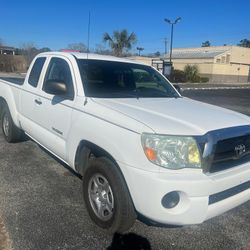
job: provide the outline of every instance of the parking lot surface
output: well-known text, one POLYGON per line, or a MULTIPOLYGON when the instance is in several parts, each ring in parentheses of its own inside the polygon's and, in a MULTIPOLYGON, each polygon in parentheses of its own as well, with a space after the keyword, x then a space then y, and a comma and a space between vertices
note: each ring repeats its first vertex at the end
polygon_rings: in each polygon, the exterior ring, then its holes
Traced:
MULTIPOLYGON (((157 227, 149 226, 137 221, 131 231, 124 235, 109 235, 92 224, 84 207, 81 188, 81 179, 72 173, 62 164, 58 162, 31 140, 15 144, 9 144, 5 142, 0 131, 0 215, 3 219, 14 249, 18 250, 71 249, 250 249, 250 201, 218 217, 212 219, 200 225, 181 227, 157 227)), ((194 90, 184 91, 183 95, 217 105, 229 108, 250 115, 250 89, 243 90, 194 90)))

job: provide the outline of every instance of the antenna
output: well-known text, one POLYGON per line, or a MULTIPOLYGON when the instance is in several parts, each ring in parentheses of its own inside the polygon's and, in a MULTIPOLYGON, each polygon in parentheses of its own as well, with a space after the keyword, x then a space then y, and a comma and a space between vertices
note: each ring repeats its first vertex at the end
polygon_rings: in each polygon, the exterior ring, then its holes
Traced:
POLYGON ((87 60, 88 58, 89 50, 90 36, 90 21, 91 17, 90 12, 89 10, 88 24, 88 36, 87 40, 88 38, 87 43, 87 60))
MULTIPOLYGON (((86 76, 88 80, 88 63, 89 59, 88 61, 89 52, 90 36, 90 23, 91 17, 90 12, 89 10, 88 23, 88 28, 87 43, 87 71, 86 76)), ((87 105, 88 101, 88 99, 86 95, 85 96, 84 106, 87 105)))

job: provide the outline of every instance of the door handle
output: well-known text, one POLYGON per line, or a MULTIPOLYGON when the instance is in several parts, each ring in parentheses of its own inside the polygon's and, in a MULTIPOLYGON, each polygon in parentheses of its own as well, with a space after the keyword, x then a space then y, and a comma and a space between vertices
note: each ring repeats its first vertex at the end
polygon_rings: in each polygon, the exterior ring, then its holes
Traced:
POLYGON ((43 104, 42 103, 42 101, 37 99, 35 99, 35 103, 39 105, 43 104))

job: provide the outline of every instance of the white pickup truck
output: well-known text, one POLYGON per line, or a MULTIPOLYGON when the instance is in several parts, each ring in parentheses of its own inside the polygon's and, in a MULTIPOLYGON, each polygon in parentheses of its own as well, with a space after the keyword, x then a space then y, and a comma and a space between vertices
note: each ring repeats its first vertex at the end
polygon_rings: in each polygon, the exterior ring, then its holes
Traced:
POLYGON ((50 52, 41 54, 34 59, 23 83, 16 84, 8 81, 0 80, 1 122, 4 137, 9 142, 21 140, 23 132, 83 176, 83 195, 89 215, 96 224, 112 232, 123 232, 130 228, 139 214, 150 221, 165 224, 184 225, 201 223, 249 200, 250 194, 250 117, 238 113, 192 100, 181 96, 164 76, 150 66, 114 57, 77 53, 50 52))

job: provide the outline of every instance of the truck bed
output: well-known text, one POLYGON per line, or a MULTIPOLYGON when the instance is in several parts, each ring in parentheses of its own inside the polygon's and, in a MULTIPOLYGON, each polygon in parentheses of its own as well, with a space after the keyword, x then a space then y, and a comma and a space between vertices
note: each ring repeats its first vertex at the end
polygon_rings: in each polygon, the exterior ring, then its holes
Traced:
POLYGON ((0 80, 2 80, 10 82, 14 84, 21 85, 24 83, 24 78, 14 77, 0 77, 0 80))

